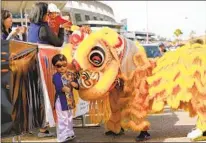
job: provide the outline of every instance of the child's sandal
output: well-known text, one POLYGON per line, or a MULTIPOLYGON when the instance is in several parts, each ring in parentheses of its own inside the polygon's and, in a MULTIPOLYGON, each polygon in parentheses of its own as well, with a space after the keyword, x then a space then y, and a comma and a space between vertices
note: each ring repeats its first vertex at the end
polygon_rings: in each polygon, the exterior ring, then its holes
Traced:
POLYGON ((77 136, 74 135, 72 136, 70 136, 66 138, 66 141, 71 140, 72 140, 77 136))

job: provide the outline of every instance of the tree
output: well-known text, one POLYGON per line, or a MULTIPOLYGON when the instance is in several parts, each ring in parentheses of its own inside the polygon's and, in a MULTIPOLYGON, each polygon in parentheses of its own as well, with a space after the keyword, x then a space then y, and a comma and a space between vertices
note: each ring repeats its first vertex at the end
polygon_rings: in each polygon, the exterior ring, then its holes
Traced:
POLYGON ((176 29, 174 33, 175 36, 178 37, 183 34, 181 30, 180 29, 176 29))
POLYGON ((179 42, 179 36, 183 34, 183 33, 180 29, 176 29, 174 32, 174 34, 176 37, 178 44, 179 42))

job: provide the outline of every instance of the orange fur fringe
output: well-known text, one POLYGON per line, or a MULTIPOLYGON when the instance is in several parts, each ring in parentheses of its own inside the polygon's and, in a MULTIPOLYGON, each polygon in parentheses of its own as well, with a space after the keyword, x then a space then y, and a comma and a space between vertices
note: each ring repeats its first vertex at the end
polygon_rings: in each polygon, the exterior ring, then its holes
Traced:
POLYGON ((126 98, 130 99, 126 105, 124 105, 121 115, 122 120, 121 121, 121 126, 125 129, 130 129, 134 131, 138 131, 143 130, 149 127, 150 126, 149 122, 145 120, 149 111, 149 102, 147 97, 148 95, 148 85, 146 81, 147 77, 151 75, 152 74, 152 70, 155 66, 155 62, 147 59, 146 55, 141 53, 137 53, 134 57, 133 59, 136 66, 136 70, 132 72, 128 78, 123 75, 119 76, 124 79, 125 83, 124 89, 124 93, 125 93, 123 98, 129 100, 126 98))
POLYGON ((107 94, 103 97, 103 99, 98 100, 90 101, 89 111, 90 119, 91 122, 96 124, 102 122, 100 121, 105 122, 107 122, 109 119, 111 115, 111 111, 109 99, 109 93, 105 93, 107 94))

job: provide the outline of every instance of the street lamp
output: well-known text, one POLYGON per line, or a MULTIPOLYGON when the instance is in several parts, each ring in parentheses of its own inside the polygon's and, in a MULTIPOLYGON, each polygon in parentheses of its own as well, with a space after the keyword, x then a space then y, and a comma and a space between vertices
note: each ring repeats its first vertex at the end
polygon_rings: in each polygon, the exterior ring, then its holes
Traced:
POLYGON ((149 37, 148 24, 148 1, 146 1, 146 23, 147 27, 146 25, 147 29, 147 36, 146 40, 148 40, 146 42, 148 45, 149 41, 149 37))
MULTIPOLYGON (((26 37, 28 37, 28 14, 26 12, 25 15, 24 14, 26 21, 25 20, 26 29, 26 37)), ((28 38, 26 38, 27 40, 28 43, 28 38)))
POLYGON ((186 39, 187 35, 186 37, 187 33, 186 35, 187 31, 186 33, 187 26, 188 28, 189 29, 190 29, 189 26, 186 25, 188 25, 188 18, 189 17, 185 16, 183 22, 183 27, 181 29, 183 32, 183 34, 179 36, 183 37, 181 36, 185 37, 180 39, 185 39, 186 41, 187 37, 186 39), (183 36, 184 33, 185 36, 183 36))

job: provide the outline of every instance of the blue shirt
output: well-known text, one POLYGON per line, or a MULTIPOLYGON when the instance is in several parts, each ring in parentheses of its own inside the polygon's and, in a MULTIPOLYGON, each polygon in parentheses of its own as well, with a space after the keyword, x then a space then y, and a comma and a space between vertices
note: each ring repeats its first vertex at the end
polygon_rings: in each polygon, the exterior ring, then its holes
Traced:
MULTIPOLYGON (((68 106, 67 102, 66 95, 62 90, 62 89, 64 86, 62 80, 62 76, 61 74, 57 72, 57 74, 56 72, 53 76, 53 83, 55 87, 56 92, 55 97, 54 106, 56 101, 56 100, 59 96, 61 107, 62 107, 62 111, 65 111, 69 109, 68 106)), ((77 81, 78 80, 74 81, 78 84, 78 88, 75 89, 79 89, 79 85, 77 81)))
POLYGON ((48 27, 48 23, 44 22, 38 24, 32 23, 30 25, 28 31, 28 42, 36 43, 47 44, 48 44, 48 41, 44 41, 39 38, 39 34, 41 26, 45 26, 48 27))

